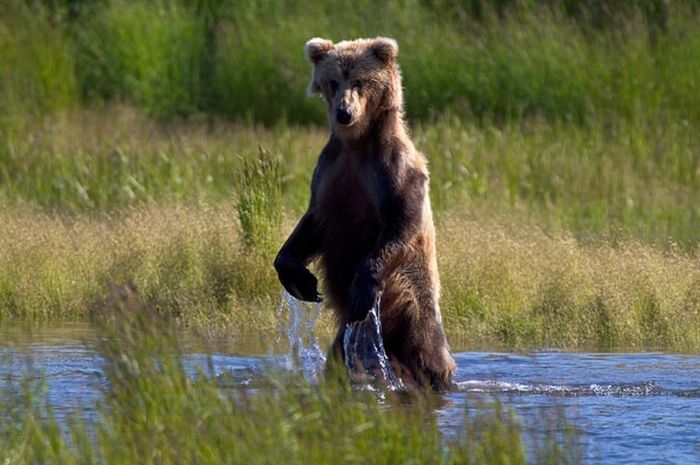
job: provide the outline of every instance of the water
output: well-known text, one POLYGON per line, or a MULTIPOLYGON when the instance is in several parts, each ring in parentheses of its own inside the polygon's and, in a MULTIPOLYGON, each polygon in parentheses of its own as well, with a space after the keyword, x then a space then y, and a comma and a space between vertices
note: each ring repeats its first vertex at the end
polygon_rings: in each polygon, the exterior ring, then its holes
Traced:
MULTIPOLYGON (((365 320, 352 323, 346 325, 343 343, 344 360, 356 388, 369 388, 378 387, 394 390, 405 389, 402 381, 395 376, 384 347, 381 335, 381 321, 378 315, 378 311, 381 301, 381 293, 379 293, 365 320)), ((326 358, 319 346, 314 331, 322 307, 320 303, 308 303, 297 300, 287 292, 283 290, 278 311, 278 320, 279 324, 277 342, 286 339, 288 354, 282 358, 282 366, 291 369, 301 370, 305 377, 312 380, 317 379, 324 369, 326 358)))
POLYGON ((381 293, 378 293, 377 297, 367 316, 364 320, 347 324, 345 330, 343 342, 344 362, 349 371, 353 383, 358 387, 377 385, 390 390, 400 390, 405 389, 402 382, 394 373, 384 347, 381 332, 381 321, 378 315, 381 301, 381 293))
POLYGON ((655 464, 687 464, 700 463, 700 356, 669 354, 658 352, 634 353, 574 353, 550 351, 537 351, 524 354, 465 352, 454 354, 458 369, 456 376, 458 391, 447 395, 450 402, 439 411, 444 429, 448 430, 459 425, 458 415, 470 402, 475 403, 487 396, 493 396, 516 409, 526 429, 536 433, 541 430, 541 419, 562 410, 567 420, 582 433, 589 461, 610 464, 636 463, 655 464))
POLYGON ((314 331, 322 307, 321 303, 309 303, 300 301, 291 296, 288 292, 283 291, 278 309, 278 315, 279 331, 277 340, 278 344, 285 335, 288 346, 288 355, 283 358, 283 366, 291 369, 295 368, 301 370, 305 377, 314 380, 322 373, 326 358, 319 346, 314 331))
MULTIPOLYGON (((458 368, 455 378, 458 389, 443 396, 435 415, 446 435, 459 434, 465 411, 476 412, 480 405, 495 398, 518 413, 526 437, 537 438, 545 427, 557 426, 547 423, 563 411, 568 422, 579 430, 587 459, 592 463, 617 464, 639 463, 652 464, 700 464, 700 356, 653 352, 631 353, 575 353, 551 351, 534 351, 520 354, 495 352, 458 352, 454 354, 458 368)), ((90 408, 99 397, 106 380, 100 368, 101 360, 93 349, 94 332, 86 325, 64 325, 42 328, 30 338, 21 330, 0 328, 0 380, 5 379, 31 358, 33 365, 45 371, 50 399, 59 415, 74 408, 90 408)), ((210 357, 215 375, 224 375, 231 382, 245 385, 256 382, 269 362, 279 362, 280 356, 251 355, 249 341, 212 343, 204 347, 188 341, 184 335, 185 365, 193 374, 199 368, 206 368, 210 357)), ((315 315, 316 308, 300 309, 295 340, 303 333, 304 348, 313 347, 313 337, 305 332, 315 315)), ((283 311, 291 322, 295 321, 292 310, 285 307, 283 311)), ((298 360, 304 361, 303 347, 298 360)), ((282 335, 290 340, 286 329, 282 335)))

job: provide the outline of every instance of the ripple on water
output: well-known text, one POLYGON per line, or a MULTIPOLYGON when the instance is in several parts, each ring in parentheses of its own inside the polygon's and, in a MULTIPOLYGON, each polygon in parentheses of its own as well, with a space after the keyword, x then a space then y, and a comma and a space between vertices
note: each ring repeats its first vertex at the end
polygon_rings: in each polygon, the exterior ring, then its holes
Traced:
MULTIPOLYGON (((459 434, 465 411, 472 411, 484 399, 498 399, 501 404, 515 410, 527 434, 538 434, 545 429, 543 413, 563 410, 567 421, 578 430, 587 446, 586 458, 593 463, 618 464, 634 463, 687 464, 700 462, 700 356, 655 353, 577 353, 538 351, 523 354, 476 352, 454 353, 458 368, 455 391, 448 393, 436 411, 438 422, 447 434, 459 434)), ((19 342, 0 346, 0 384, 18 372, 25 361, 31 358, 31 365, 46 374, 49 397, 59 417, 75 408, 88 409, 100 395, 105 382, 100 359, 91 346, 82 343, 86 335, 53 331, 49 338, 35 334, 30 344, 19 342)), ((218 379, 223 387, 254 386, 263 379, 266 367, 300 362, 303 373, 317 374, 323 365, 323 354, 309 329, 315 321, 317 307, 292 309, 284 307, 281 314, 286 322, 281 334, 299 356, 246 356, 220 352, 212 354, 186 353, 184 359, 186 370, 193 375, 203 372, 218 379), (313 370, 304 359, 304 351, 310 347, 312 356, 313 370)))
POLYGON ((679 395, 686 392, 674 392, 664 390, 653 381, 639 384, 620 385, 610 384, 591 384, 569 385, 539 384, 498 381, 467 380, 455 383, 457 391, 466 392, 493 393, 493 394, 504 393, 533 394, 564 396, 570 397, 593 396, 615 396, 638 397, 669 395, 679 395))

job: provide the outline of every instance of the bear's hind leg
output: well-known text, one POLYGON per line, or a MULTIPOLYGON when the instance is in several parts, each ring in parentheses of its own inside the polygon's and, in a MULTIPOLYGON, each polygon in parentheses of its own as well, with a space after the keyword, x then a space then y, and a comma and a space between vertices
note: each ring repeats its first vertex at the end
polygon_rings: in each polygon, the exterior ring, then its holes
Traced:
POLYGON ((416 303, 410 303, 407 307, 393 315, 402 315, 396 319, 386 318, 388 324, 384 327, 385 341, 387 352, 396 362, 396 374, 404 379, 407 384, 415 384, 422 387, 430 387, 437 391, 449 390, 453 386, 452 377, 456 369, 456 365, 448 349, 448 345, 441 326, 437 320, 424 317, 420 318, 416 303), (408 373, 413 380, 405 380, 408 373))
POLYGON ((454 387, 452 380, 453 375, 456 370, 456 365, 453 358, 449 353, 446 346, 434 351, 424 351, 419 354, 419 363, 421 371, 427 382, 435 391, 446 391, 454 387))
POLYGON ((344 358, 343 341, 345 328, 343 324, 337 334, 327 354, 326 363, 324 370, 324 375, 327 380, 331 379, 339 381, 342 383, 347 383, 348 377, 347 367, 345 365, 344 358))

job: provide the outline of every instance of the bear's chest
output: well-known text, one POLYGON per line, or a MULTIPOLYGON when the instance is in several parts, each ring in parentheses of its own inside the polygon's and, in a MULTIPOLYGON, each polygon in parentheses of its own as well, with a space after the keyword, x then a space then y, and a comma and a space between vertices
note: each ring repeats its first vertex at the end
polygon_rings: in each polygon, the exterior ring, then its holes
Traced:
POLYGON ((378 222, 378 192, 376 182, 376 176, 370 164, 341 159, 330 167, 320 183, 318 195, 318 205, 321 218, 329 226, 339 226, 353 229, 358 228, 367 228, 372 223, 378 222))

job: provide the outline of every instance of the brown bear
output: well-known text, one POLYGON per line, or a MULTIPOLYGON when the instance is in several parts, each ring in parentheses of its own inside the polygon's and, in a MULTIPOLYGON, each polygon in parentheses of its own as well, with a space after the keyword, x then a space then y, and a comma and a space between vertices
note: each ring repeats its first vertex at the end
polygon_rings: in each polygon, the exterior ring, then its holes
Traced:
POLYGON ((396 373, 407 383, 443 390, 449 387, 455 367, 444 333, 438 301, 440 290, 435 247, 435 234, 429 197, 428 172, 424 156, 417 151, 409 137, 404 115, 401 76, 397 61, 398 47, 394 39, 378 38, 338 42, 315 38, 306 42, 305 53, 314 68, 308 94, 320 93, 327 103, 330 137, 319 157, 311 182, 311 197, 308 209, 277 255, 274 265, 283 286, 296 298, 308 301, 320 301, 315 276, 306 268, 312 260, 319 258, 325 281, 325 289, 340 326, 330 354, 342 358, 345 324, 364 320, 376 299, 381 292, 380 316, 384 346, 396 373))

